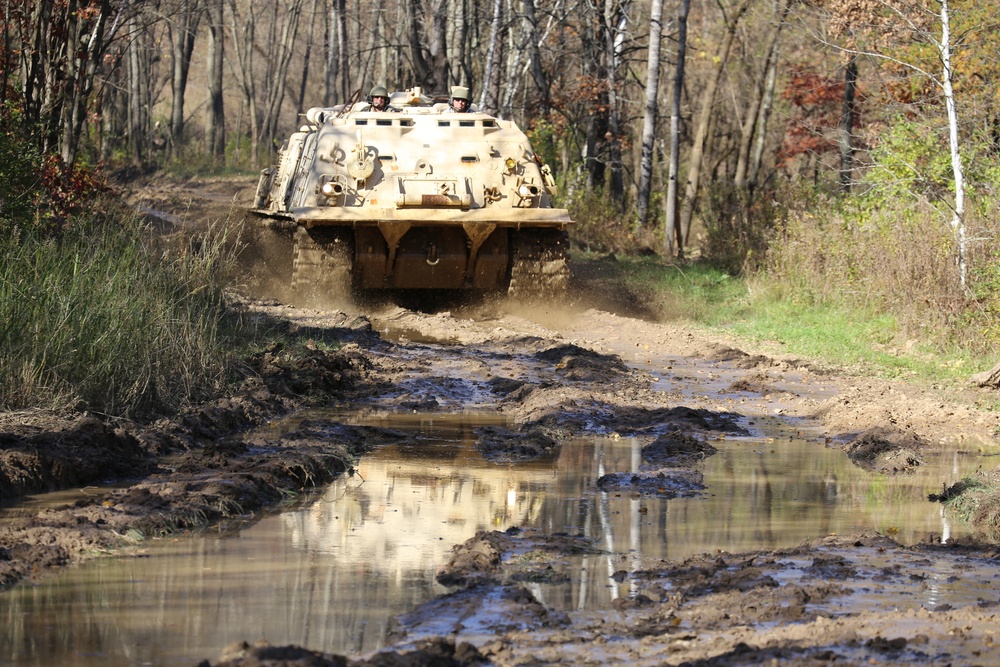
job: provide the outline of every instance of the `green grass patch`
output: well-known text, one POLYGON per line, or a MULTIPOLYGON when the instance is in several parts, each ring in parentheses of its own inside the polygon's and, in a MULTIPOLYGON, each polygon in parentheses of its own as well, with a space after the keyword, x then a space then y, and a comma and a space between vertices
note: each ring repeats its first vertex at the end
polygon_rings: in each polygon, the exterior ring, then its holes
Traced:
POLYGON ((667 262, 655 256, 635 257, 626 256, 617 258, 620 274, 635 291, 653 295, 655 308, 667 319, 685 319, 711 326, 717 326, 728 322, 749 305, 749 295, 746 281, 702 263, 686 265, 667 262))
POLYGON ((621 275, 634 290, 653 295, 657 310, 665 320, 685 320, 708 328, 726 332, 784 353, 883 377, 902 377, 928 383, 966 384, 971 374, 991 368, 997 360, 978 356, 956 347, 946 348, 933 341, 908 338, 892 314, 855 307, 845 303, 798 301, 781 282, 761 276, 750 279, 733 276, 708 264, 676 265, 651 256, 618 258, 621 275))

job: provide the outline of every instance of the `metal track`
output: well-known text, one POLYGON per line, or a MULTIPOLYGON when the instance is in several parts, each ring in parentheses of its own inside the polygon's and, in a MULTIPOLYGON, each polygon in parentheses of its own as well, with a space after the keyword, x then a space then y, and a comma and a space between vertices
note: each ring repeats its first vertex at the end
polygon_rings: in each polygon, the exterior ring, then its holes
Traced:
POLYGON ((292 290, 296 296, 319 302, 340 301, 350 298, 352 290, 352 275, 353 253, 350 230, 322 227, 309 229, 299 226, 294 235, 292 290))
POLYGON ((541 301, 561 297, 566 291, 569 279, 568 252, 568 236, 566 232, 554 229, 522 229, 512 233, 512 246, 513 258, 508 295, 518 300, 541 301))

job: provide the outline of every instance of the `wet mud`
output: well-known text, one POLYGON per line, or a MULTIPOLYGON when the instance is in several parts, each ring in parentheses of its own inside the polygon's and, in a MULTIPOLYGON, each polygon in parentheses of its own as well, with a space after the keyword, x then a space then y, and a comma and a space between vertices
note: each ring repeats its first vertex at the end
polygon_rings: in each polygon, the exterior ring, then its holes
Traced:
MULTIPOLYGON (((947 392, 838 372, 761 345, 755 346, 663 320, 634 293, 614 301, 614 265, 574 267, 574 285, 596 281, 567 304, 521 311, 513 304, 421 311, 389 306, 360 312, 333 305, 319 309, 290 306, 277 294, 246 298, 247 311, 282 333, 280 341, 247 362, 251 371, 237 394, 152 423, 109 423, 91 415, 16 414, 0 418, 0 492, 9 499, 44 490, 117 482, 115 487, 60 507, 0 521, 0 587, 117 551, 144 535, 167 535, 211 525, 252 521, 256 512, 352 471, 360 456, 405 437, 392 429, 349 426, 335 418, 307 420, 280 434, 266 428, 270 421, 313 405, 394 412, 490 412, 504 423, 476 429, 476 448, 498 466, 553 457, 568 439, 582 435, 638 438, 642 444, 639 470, 608 470, 597 484, 604 493, 640 498, 696 497, 705 491, 700 467, 716 453, 718 440, 755 437, 757 424, 769 420, 816 429, 825 435, 816 446, 842 447, 856 464, 889 476, 908 474, 925 459, 955 450, 995 452, 1000 416, 977 408, 983 389, 947 392)), ((399 616, 388 648, 363 657, 326 654, 317 647, 271 646, 240 637, 200 666, 299 665, 742 665, 999 664, 998 617, 1000 552, 989 540, 934 540, 906 546, 883 534, 822 535, 795 548, 733 553, 718 550, 678 560, 636 561, 627 554, 609 554, 623 564, 612 576, 631 591, 603 611, 558 610, 545 604, 537 592, 608 552, 580 536, 516 529, 479 533, 455 549, 437 578, 451 592, 399 616)))
MULTIPOLYGON (((632 591, 603 612, 575 612, 551 608, 538 597, 536 587, 568 580, 584 558, 601 553, 601 547, 576 536, 515 530, 480 534, 457 547, 437 581, 453 591, 398 617, 390 648, 375 655, 335 658, 349 660, 420 661, 421 641, 444 641, 447 647, 475 647, 475 653, 444 658, 464 664, 529 665, 629 664, 640 665, 989 664, 1000 652, 992 643, 999 596, 985 591, 975 604, 949 602, 948 587, 990 582, 998 574, 995 547, 988 543, 903 545, 882 534, 818 538, 793 549, 739 553, 713 552, 682 560, 625 567, 614 576, 632 591)), ((820 426, 828 446, 844 447, 856 464, 888 476, 906 474, 925 457, 955 447, 990 447, 993 419, 964 406, 919 410, 936 399, 922 389, 888 391, 882 381, 841 376, 800 360, 741 352, 733 346, 678 327, 641 322, 595 310, 553 315, 554 322, 505 312, 491 317, 391 309, 372 315, 373 328, 396 342, 375 364, 400 380, 371 403, 390 410, 413 406, 445 412, 466 409, 494 410, 508 419, 505 425, 478 428, 475 444, 485 458, 506 465, 549 457, 569 438, 583 433, 643 440, 639 471, 610 471, 597 482, 603 493, 633 498, 694 497, 705 491, 699 467, 716 453, 715 440, 754 437, 756 423, 770 418, 820 426)))

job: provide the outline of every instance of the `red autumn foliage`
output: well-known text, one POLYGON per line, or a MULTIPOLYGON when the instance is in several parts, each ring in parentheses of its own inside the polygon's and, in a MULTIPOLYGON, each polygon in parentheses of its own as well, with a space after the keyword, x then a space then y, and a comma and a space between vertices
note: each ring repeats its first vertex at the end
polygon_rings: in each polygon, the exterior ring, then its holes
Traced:
MULTIPOLYGON (((778 154, 778 165, 783 166, 795 157, 804 154, 817 154, 837 150, 837 144, 834 138, 841 119, 845 86, 843 80, 834 79, 805 67, 795 67, 791 73, 781 97, 789 102, 793 110, 788 119, 784 142, 778 154)), ((860 90, 855 97, 859 106, 863 99, 860 90)))
POLYGON ((36 204, 42 209, 58 224, 75 215, 79 214, 93 206, 93 200, 96 195, 108 192, 110 188, 104 176, 100 170, 77 165, 67 165, 59 155, 51 154, 44 157, 39 173, 41 186, 36 195, 36 204))

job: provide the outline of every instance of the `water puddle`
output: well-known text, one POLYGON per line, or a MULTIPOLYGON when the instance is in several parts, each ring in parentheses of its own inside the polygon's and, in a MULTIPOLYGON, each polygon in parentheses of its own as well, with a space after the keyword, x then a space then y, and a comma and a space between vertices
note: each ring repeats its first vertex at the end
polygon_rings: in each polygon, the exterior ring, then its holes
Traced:
POLYGON ((99 560, 5 592, 0 618, 6 633, 0 665, 192 665, 240 639, 299 644, 329 652, 355 654, 382 647, 391 617, 447 591, 434 580, 453 547, 480 531, 520 526, 590 536, 613 555, 582 559, 578 579, 567 585, 536 586, 535 592, 547 605, 568 610, 607 608, 615 598, 628 594, 628 582, 617 584, 609 575, 618 570, 638 568, 651 559, 676 558, 716 549, 735 551, 793 546, 808 538, 873 528, 908 544, 930 535, 958 536, 964 528, 948 524, 937 505, 926 501, 926 494, 973 471, 982 459, 951 452, 934 457, 914 475, 888 478, 865 472, 808 433, 776 420, 758 419, 759 437, 714 441, 720 452, 703 463, 707 493, 701 498, 665 500, 595 492, 596 481, 604 473, 639 470, 641 441, 628 438, 586 438, 564 442, 556 459, 513 465, 486 463, 473 448, 475 427, 504 422, 498 414, 397 414, 376 412, 343 417, 328 412, 305 415, 404 430, 413 435, 406 443, 385 447, 361 459, 355 475, 339 479, 315 499, 228 533, 208 533, 147 542, 134 556, 99 560))

